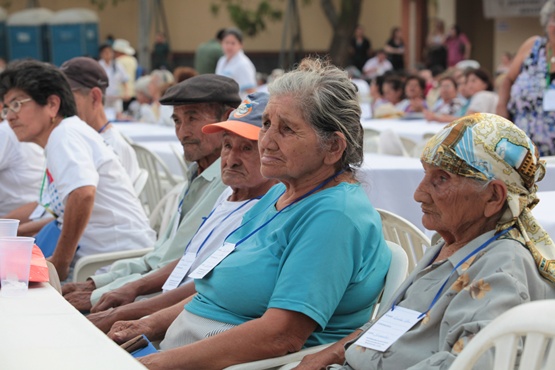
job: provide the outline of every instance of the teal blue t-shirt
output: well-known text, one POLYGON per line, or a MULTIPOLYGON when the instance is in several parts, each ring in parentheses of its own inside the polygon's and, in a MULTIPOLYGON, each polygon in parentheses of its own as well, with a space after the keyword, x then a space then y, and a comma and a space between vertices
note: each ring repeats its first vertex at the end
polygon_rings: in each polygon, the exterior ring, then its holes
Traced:
MULTIPOLYGON (((383 237, 380 217, 369 201, 360 184, 343 183, 318 192, 285 209, 269 223, 242 243, 204 278, 195 280, 197 295, 185 308, 192 313, 209 319, 237 325, 262 316, 268 308, 277 308, 303 313, 318 323, 318 329, 310 336, 305 345, 312 346, 339 340, 368 321, 372 307, 383 286, 385 277, 390 263, 391 254, 383 237)), ((227 238, 227 242, 236 243, 276 215, 275 202, 285 189, 284 184, 277 184, 243 217, 243 225, 227 238)))

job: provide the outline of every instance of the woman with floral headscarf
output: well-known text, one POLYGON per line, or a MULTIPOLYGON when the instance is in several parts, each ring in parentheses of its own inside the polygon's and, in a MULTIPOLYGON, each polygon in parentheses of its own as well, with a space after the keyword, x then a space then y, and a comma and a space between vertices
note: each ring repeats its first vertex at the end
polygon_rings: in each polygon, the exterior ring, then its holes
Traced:
MULTIPOLYGON (((429 250, 389 302, 382 302, 378 318, 322 352, 306 357, 296 369, 320 369, 329 364, 345 364, 332 366, 333 369, 356 370, 381 369, 447 369, 455 358, 476 333, 495 318, 512 307, 529 301, 555 298, 555 247, 551 238, 532 216, 531 209, 538 203, 536 182, 542 179, 545 173, 545 166, 539 159, 537 149, 523 131, 504 118, 491 114, 475 114, 455 120, 427 142, 421 158, 425 174, 415 193, 415 200, 422 204, 424 226, 439 233, 443 239, 429 250), (387 318, 392 322, 405 322, 405 326, 392 324, 401 336, 394 338, 388 330, 379 332, 387 318)), ((491 353, 482 357, 476 368, 483 369, 492 368, 491 353)))

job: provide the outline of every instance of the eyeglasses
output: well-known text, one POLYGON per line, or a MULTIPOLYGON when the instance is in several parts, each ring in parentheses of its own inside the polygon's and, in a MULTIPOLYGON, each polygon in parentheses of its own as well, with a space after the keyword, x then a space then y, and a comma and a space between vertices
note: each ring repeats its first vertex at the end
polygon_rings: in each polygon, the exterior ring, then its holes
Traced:
POLYGON ((1 113, 1 118, 5 120, 9 112, 9 110, 14 111, 12 112, 17 113, 21 110, 22 104, 28 102, 32 100, 31 98, 26 98, 28 99, 16 100, 15 100, 9 103, 2 108, 1 113))

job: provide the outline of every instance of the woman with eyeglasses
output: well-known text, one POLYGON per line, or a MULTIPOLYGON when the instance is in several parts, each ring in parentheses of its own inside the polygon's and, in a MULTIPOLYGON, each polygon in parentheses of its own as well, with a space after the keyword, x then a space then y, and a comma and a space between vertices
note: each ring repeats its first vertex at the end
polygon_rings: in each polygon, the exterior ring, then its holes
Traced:
MULTIPOLYGON (((76 116, 76 107, 72 91, 63 73, 50 64, 31 60, 11 62, 0 76, 0 97, 3 101, 2 118, 7 120, 19 141, 35 143, 44 148, 46 159, 46 169, 38 197, 38 203, 56 219, 40 232, 50 234, 57 241, 50 259, 56 268, 61 280, 69 279, 71 266, 82 256, 120 250, 139 249, 154 243, 155 233, 150 227, 145 213, 134 191, 132 183, 115 154, 104 142, 99 134, 76 116)), ((51 219, 35 224, 42 227, 51 219)))

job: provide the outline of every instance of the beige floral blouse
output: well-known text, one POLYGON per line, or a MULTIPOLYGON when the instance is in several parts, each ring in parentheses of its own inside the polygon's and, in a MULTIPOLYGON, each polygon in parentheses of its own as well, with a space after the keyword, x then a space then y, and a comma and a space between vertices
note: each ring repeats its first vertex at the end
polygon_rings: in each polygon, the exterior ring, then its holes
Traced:
MULTIPOLYGON (((373 369, 393 370, 406 369, 447 370, 456 356, 480 329, 502 313, 514 306, 534 300, 555 298, 555 286, 540 276, 530 253, 517 241, 510 239, 494 240, 489 246, 463 263, 451 277, 439 299, 423 320, 418 323, 383 353, 361 347, 357 345, 347 345, 346 356, 347 364, 342 366, 336 365, 329 368, 338 369, 368 370, 373 369)), ((398 305, 422 312, 426 311, 438 291, 455 266, 474 250, 494 235, 492 231, 478 237, 447 259, 436 263, 432 263, 443 244, 443 241, 430 249, 398 291, 398 305)), ((492 356, 484 356, 475 368, 480 369, 492 368, 492 356)), ((381 313, 391 308, 392 302, 384 302, 380 308, 381 313)), ((361 329, 365 330, 371 326, 371 321, 361 329)))

